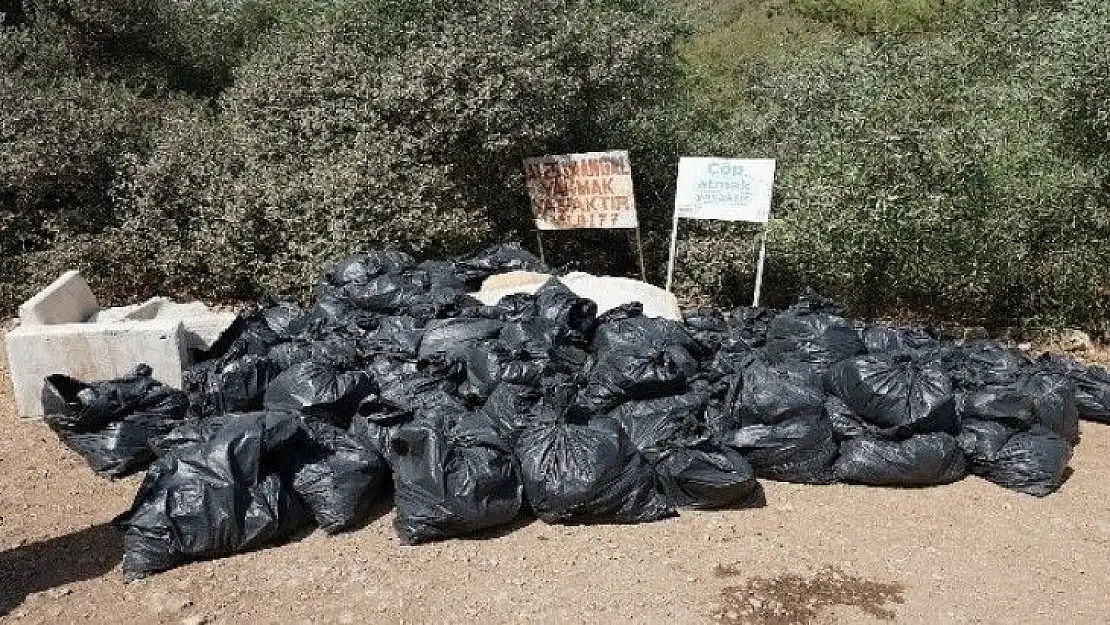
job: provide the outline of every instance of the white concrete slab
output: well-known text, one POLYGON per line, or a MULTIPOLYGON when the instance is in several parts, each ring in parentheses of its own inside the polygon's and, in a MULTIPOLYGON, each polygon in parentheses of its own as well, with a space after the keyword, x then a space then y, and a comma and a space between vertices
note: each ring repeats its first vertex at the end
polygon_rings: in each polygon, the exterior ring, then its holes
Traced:
POLYGON ((101 307, 84 278, 75 269, 65 273, 48 286, 26 301, 19 307, 18 312, 22 325, 44 325, 64 323, 85 322, 101 307))
POLYGON ((45 376, 58 373, 89 381, 117 378, 129 372, 140 362, 152 366, 154 378, 176 388, 180 388, 183 367, 187 361, 185 338, 181 319, 101 324, 72 323, 43 326, 23 325, 8 333, 6 342, 17 407, 25 418, 43 416, 42 395, 45 376))

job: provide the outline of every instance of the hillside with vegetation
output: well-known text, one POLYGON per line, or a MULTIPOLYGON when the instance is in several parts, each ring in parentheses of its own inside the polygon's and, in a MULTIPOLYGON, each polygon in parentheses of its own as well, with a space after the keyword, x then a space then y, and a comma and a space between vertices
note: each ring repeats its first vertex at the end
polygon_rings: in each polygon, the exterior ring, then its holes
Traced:
MULTIPOLYGON (((461 0, 192 0, 8 0, 0 9, 0 193, 0 305, 7 311, 66 267, 79 266, 108 298, 119 302, 160 294, 231 300, 272 292, 301 292, 322 260, 357 249, 395 246, 425 257, 459 253, 499 240, 533 241, 520 167, 522 157, 624 147, 632 153, 651 278, 660 281, 666 260, 675 168, 679 155, 775 157, 779 165, 767 268, 768 303, 782 305, 807 284, 841 300, 857 315, 905 314, 989 325, 1075 325, 1106 331, 1110 310, 1110 6, 1103 0, 698 0, 658 4, 650 0, 461 0)), ((728 305, 745 303, 751 288, 756 232, 745 225, 684 222, 676 289, 690 301, 728 305)), ((559 239, 560 259, 594 271, 632 267, 620 237, 593 234, 559 239)))

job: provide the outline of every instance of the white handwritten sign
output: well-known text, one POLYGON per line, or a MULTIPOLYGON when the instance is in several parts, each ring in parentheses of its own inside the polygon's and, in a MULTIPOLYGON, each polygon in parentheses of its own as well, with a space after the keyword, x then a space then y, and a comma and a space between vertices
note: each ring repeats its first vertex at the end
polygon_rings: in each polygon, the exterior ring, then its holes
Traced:
POLYGON ((682 157, 679 161, 675 206, 677 217, 693 219, 709 219, 766 223, 769 217, 774 180, 775 159, 731 159, 700 157, 682 157))

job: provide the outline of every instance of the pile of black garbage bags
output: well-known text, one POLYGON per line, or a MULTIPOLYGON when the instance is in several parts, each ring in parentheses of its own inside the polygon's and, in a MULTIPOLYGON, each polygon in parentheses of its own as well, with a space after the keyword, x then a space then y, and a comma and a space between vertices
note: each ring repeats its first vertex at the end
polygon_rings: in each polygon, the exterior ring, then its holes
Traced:
POLYGON ((762 496, 755 478, 819 484, 838 482, 891 486, 937 486, 974 474, 1016 491, 1043 497, 1060 487, 1078 434, 1079 417, 1110 422, 1110 373, 1055 355, 1036 360, 994 342, 943 343, 921 328, 893 328, 845 320, 834 303, 809 293, 787 309, 690 310, 682 322, 645 317, 638 303, 597 314, 597 307, 553 278, 533 295, 511 295, 488 307, 468 295, 489 275, 514 270, 551 271, 519 247, 499 246, 463 260, 417 262, 406 254, 387 251, 349 257, 324 270, 314 307, 303 308, 292 300, 271 300, 245 310, 207 354, 185 373, 183 391, 154 381, 145 365, 120 380, 86 383, 62 375, 48 378, 49 424, 97 470, 110 478, 148 469, 132 507, 116 521, 125 530, 124 571, 129 580, 200 559, 276 544, 316 526, 331 534, 360 526, 392 494, 396 531, 406 545, 463 535, 512 523, 527 512, 549 523, 639 523, 674 515, 676 509, 742 506, 762 496))

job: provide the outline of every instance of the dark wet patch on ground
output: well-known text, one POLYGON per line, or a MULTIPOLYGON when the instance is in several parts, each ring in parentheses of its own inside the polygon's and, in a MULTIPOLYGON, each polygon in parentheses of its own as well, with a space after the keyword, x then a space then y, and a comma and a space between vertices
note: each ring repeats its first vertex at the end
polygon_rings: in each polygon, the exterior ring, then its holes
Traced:
MULTIPOLYGON (((824 608, 835 606, 853 606, 876 618, 889 620, 895 618, 895 612, 887 605, 904 603, 904 585, 866 580, 846 573, 834 567, 827 567, 808 577, 786 574, 770 578, 761 577, 751 578, 744 586, 729 586, 723 589, 721 604, 714 615, 719 622, 728 625, 789 625, 811 623, 824 608)), ((742 575, 742 570, 733 566, 718 565, 712 570, 715 577, 728 578, 742 575)))

